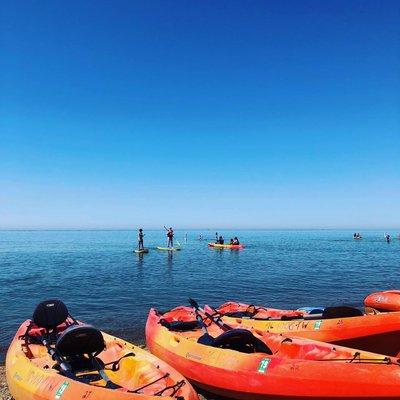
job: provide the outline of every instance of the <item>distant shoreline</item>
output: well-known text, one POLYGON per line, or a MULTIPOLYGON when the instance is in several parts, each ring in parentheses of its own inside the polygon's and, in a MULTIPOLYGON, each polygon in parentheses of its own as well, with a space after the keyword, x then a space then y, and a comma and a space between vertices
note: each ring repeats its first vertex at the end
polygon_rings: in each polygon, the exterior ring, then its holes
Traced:
MULTIPOLYGON (((389 231, 400 231, 400 227, 362 228, 359 227, 355 228, 238 228, 233 227, 229 228, 176 228, 175 231, 195 232, 204 231, 208 232, 221 231, 244 231, 242 232, 250 231, 254 231, 258 232, 263 231, 306 231, 347 231, 351 232, 358 231, 380 231, 384 232, 389 231)), ((96 231, 102 232, 131 231, 136 231, 137 226, 130 228, 0 228, 0 232, 36 232, 34 231, 43 232, 77 232, 81 231, 85 232, 96 231)), ((163 228, 143 228, 150 232, 163 231, 163 228)))

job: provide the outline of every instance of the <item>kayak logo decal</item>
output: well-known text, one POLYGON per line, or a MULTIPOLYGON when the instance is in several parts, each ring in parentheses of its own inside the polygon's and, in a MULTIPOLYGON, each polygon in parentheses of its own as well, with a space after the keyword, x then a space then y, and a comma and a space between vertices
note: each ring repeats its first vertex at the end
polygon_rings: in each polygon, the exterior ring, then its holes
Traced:
POLYGON ((199 361, 203 358, 201 356, 188 352, 186 354, 186 358, 190 358, 194 359, 198 361, 199 361))
POLYGON ((314 330, 319 330, 322 324, 322 320, 317 320, 316 322, 315 320, 314 326, 314 330))
POLYGON ((261 373, 265 373, 266 369, 267 369, 269 364, 271 360, 272 359, 266 358, 260 362, 260 363, 258 367, 258 372, 261 373))
POLYGON ((69 382, 65 381, 66 382, 63 382, 57 391, 55 395, 55 399, 58 400, 61 398, 64 392, 68 387, 69 386, 69 382))

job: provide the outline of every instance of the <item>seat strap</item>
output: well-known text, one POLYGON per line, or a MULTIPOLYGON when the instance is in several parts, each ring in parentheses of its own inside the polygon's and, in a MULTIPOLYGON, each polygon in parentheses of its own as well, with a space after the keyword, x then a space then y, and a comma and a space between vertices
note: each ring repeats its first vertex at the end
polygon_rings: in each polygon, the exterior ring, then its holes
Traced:
POLYGON ((163 379, 167 378, 167 377, 171 374, 167 373, 165 374, 159 378, 149 383, 138 388, 134 390, 130 390, 129 393, 137 393, 145 388, 146 388, 163 379))
POLYGON ((104 364, 104 366, 107 366, 112 365, 111 369, 114 373, 115 372, 119 370, 119 364, 121 360, 127 357, 135 357, 135 353, 131 352, 129 353, 128 353, 119 358, 118 360, 104 364))

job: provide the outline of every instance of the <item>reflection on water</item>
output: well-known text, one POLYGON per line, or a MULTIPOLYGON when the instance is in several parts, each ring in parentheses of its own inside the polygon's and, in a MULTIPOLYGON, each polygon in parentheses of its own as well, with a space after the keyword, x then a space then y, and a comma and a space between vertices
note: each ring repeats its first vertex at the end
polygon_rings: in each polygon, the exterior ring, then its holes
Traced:
POLYGON ((363 231, 363 239, 355 242, 350 231, 267 231, 219 232, 225 237, 237 236, 247 247, 240 251, 209 249, 206 240, 198 241, 199 234, 213 238, 214 232, 188 232, 188 241, 184 244, 184 232, 176 231, 177 239, 183 246, 180 252, 157 251, 155 247, 165 243, 165 231, 146 231, 145 245, 151 251, 147 254, 133 253, 136 243, 132 243, 133 233, 128 231, 1 231, 0 236, 0 358, 4 358, 4 351, 21 321, 30 317, 36 304, 46 298, 56 297, 65 301, 73 315, 104 330, 139 343, 144 341, 144 327, 149 307, 154 306, 164 310, 186 302, 189 295, 202 303, 218 305, 227 300, 233 299, 275 307, 288 308, 318 304, 324 305, 345 304, 360 306, 365 295, 373 291, 400 287, 400 241, 394 238, 389 245, 384 241, 382 232, 363 231))

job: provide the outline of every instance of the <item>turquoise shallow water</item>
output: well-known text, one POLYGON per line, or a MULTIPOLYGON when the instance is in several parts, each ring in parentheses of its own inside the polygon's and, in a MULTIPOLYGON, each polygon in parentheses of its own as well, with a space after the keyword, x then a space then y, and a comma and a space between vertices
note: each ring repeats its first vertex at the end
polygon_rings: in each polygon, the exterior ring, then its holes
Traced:
MULTIPOLYGON (((184 250, 171 253, 153 250, 156 246, 165 244, 164 231, 147 231, 145 240, 151 252, 140 257, 132 252, 136 238, 136 232, 130 231, 0 231, 0 360, 4 359, 6 349, 20 323, 31 316, 35 305, 43 299, 55 297, 64 300, 74 316, 103 330, 143 344, 146 315, 151 306, 166 309, 185 303, 190 295, 201 303, 216 305, 231 299, 276 307, 289 308, 310 305, 333 305, 344 304, 361 306, 364 296, 373 291, 400 287, 400 241, 395 239, 388 245, 383 239, 383 231, 364 231, 362 241, 353 240, 351 231, 242 231, 236 234, 247 246, 243 251, 217 250, 209 249, 206 241, 197 241, 200 231, 188 231, 188 242, 184 243, 184 231, 177 231, 176 236, 184 250)), ((202 232, 205 237, 214 238, 214 232, 202 232)), ((220 231, 228 239, 234 232, 220 231)), ((398 232, 390 232, 394 237, 398 232)))

